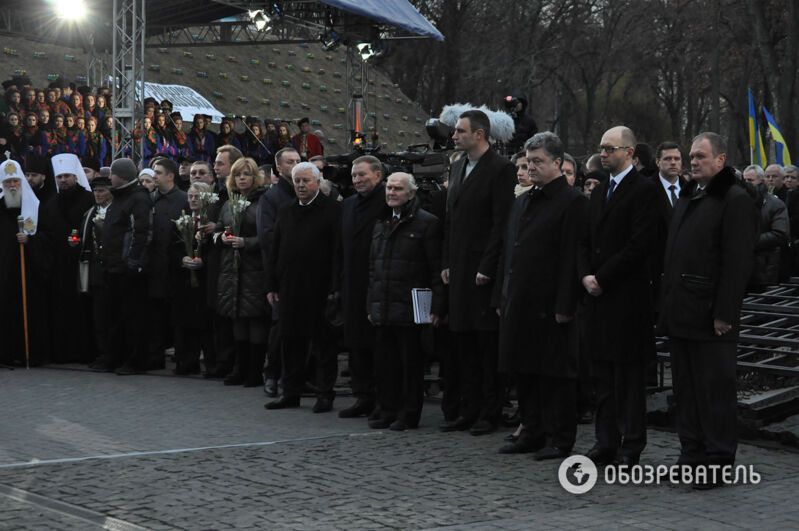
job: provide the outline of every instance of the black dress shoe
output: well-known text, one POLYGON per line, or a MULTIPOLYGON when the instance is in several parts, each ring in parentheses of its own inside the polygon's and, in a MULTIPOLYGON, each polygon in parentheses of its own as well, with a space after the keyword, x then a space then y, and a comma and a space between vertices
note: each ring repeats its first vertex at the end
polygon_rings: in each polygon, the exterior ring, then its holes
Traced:
POLYGON ((484 435, 492 433, 496 430, 496 425, 489 421, 484 419, 479 420, 470 427, 469 431, 471 435, 476 436, 484 435))
POLYGON ((341 410, 338 414, 339 418, 355 418, 370 415, 374 409, 374 402, 359 399, 351 406, 341 410))
POLYGON ((468 430, 471 426, 472 422, 467 419, 463 417, 459 417, 453 421, 446 421, 442 423, 439 427, 440 431, 445 432, 464 431, 468 430))
POLYGON ((367 420, 375 420, 380 418, 382 414, 382 413, 381 409, 379 405, 376 405, 369 414, 367 418, 369 419, 367 420))
POLYGON ((118 375, 135 375, 139 373, 136 367, 128 363, 127 363, 116 369, 115 373, 118 375))
POLYGON ((390 427, 396 420, 392 418, 379 418, 377 419, 369 420, 368 423, 369 427, 373 429, 386 429, 390 427))
POLYGON ((333 401, 328 398, 318 398, 315 403, 312 409, 312 413, 323 413, 331 411, 333 406, 333 401))
POLYGON ((519 436, 514 433, 510 433, 504 437, 504 440, 511 443, 516 442, 519 438, 519 436))
POLYGON ((636 456, 622 455, 619 461, 619 464, 631 467, 639 464, 640 456, 636 456))
POLYGON ((243 377, 240 373, 236 372, 235 373, 231 373, 224 378, 223 383, 226 386, 241 385, 245 382, 243 377))
POLYGON ((533 457, 537 461, 553 459, 561 459, 569 456, 571 452, 570 449, 551 446, 546 447, 542 448, 536 452, 533 457))
POLYGON ((586 457, 590 459, 598 466, 604 466, 614 464, 616 460, 616 450, 599 448, 595 446, 586 453, 586 457))
POLYGON ((505 445, 499 449, 499 454, 520 454, 536 452, 542 448, 544 444, 543 442, 527 437, 519 437, 515 442, 505 445))
POLYGON ((399 420, 395 420, 394 422, 389 425, 388 429, 394 431, 405 431, 410 428, 409 427, 404 421, 399 420))
POLYGON ((113 368, 107 361, 100 359, 96 360, 96 361, 89 365, 89 369, 96 372, 113 372, 113 368))
POLYGON ((268 403, 264 405, 265 409, 272 410, 282 409, 289 408, 295 408, 300 407, 300 397, 291 398, 283 396, 277 400, 268 403))
POLYGON ((178 363, 173 370, 173 374, 178 375, 183 375, 200 374, 200 368, 199 363, 184 364, 178 363))

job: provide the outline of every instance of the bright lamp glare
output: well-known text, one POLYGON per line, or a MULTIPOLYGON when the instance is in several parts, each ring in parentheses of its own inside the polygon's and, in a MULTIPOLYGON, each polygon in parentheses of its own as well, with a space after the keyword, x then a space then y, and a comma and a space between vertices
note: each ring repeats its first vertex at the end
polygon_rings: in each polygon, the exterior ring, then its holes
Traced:
POLYGON ((82 19, 86 16, 88 10, 84 0, 56 0, 55 8, 58 17, 64 19, 76 21, 82 19))

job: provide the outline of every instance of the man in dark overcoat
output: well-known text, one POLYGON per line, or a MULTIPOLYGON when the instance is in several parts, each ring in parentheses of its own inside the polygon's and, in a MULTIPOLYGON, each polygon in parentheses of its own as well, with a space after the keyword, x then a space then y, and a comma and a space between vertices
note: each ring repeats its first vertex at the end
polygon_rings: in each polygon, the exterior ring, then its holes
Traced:
MULTIPOLYGON (((283 205, 296 201, 291 174, 292 169, 301 161, 299 153, 292 147, 285 147, 277 152, 275 156, 275 165, 279 179, 277 183, 272 185, 259 199, 256 222, 265 271, 267 268, 278 212, 283 205)), ((264 367, 265 393, 271 397, 276 397, 278 393, 278 384, 282 371, 278 326, 271 326, 268 349, 264 367)), ((271 317, 274 321, 278 320, 278 315, 274 312, 271 317)))
POLYGON ((460 409, 458 418, 445 421, 441 426, 442 431, 469 431, 475 436, 494 431, 501 412, 502 389, 497 373, 498 317, 491 305, 492 290, 498 271, 498 264, 505 221, 513 201, 516 169, 510 161, 499 156, 489 145, 490 123, 485 113, 473 109, 462 114, 456 124, 453 138, 456 146, 467 154, 453 165, 448 189, 442 264, 442 281, 449 286, 449 320, 454 342, 454 356, 460 376, 460 409))
POLYGON ((385 186, 382 181, 382 165, 376 157, 367 155, 354 159, 351 172, 353 185, 357 193, 342 201, 342 264, 341 297, 344 314, 344 331, 345 343, 349 349, 349 367, 352 391, 356 401, 353 405, 339 412, 339 417, 348 418, 370 415, 375 405, 374 330, 367 318, 367 293, 369 285, 369 257, 374 226, 378 220, 386 216, 389 210, 385 197, 385 186))
MULTIPOLYGON (((732 465, 735 459, 737 442, 736 355, 741 305, 752 268, 754 247, 758 237, 757 225, 758 211, 752 198, 738 181, 732 168, 726 166, 726 143, 720 135, 708 132, 695 137, 690 151, 692 179, 678 202, 668 235, 663 283, 663 302, 659 323, 661 332, 669 336, 676 412, 676 426, 681 446, 680 465, 732 465)), ((694 483, 696 488, 714 487, 721 482, 720 474, 715 480, 694 483)))
POLYGON ((503 244, 502 267, 498 282, 500 318, 500 340, 499 369, 515 377, 523 430, 517 441, 500 449, 501 453, 534 453, 537 460, 567 457, 574 445, 577 419, 578 341, 575 316, 581 289, 576 270, 576 254, 585 219, 587 200, 579 190, 571 187, 561 173, 564 151, 562 141, 552 132, 541 132, 529 139, 525 145, 530 177, 535 186, 515 200, 509 219, 503 244))
POLYGON ((266 409, 279 409, 299 406, 305 379, 306 360, 310 354, 315 355, 317 399, 313 409, 315 413, 330 411, 335 393, 333 389, 337 373, 337 359, 335 351, 318 344, 326 328, 325 313, 328 297, 337 291, 339 265, 340 207, 338 202, 319 191, 321 173, 313 163, 298 163, 291 172, 297 200, 281 207, 278 215, 267 265, 267 297, 274 310, 278 313, 283 372, 283 394, 279 399, 265 404, 266 409))
POLYGON ((578 254, 578 274, 588 295, 586 313, 586 347, 590 350, 596 393, 596 444, 587 454, 598 466, 613 463, 620 451, 622 464, 635 465, 646 444, 646 397, 645 372, 647 364, 654 355, 653 313, 649 265, 657 234, 657 191, 651 180, 639 174, 634 168, 632 160, 636 142, 633 132, 627 127, 619 126, 607 130, 601 139, 600 150, 603 167, 610 173, 610 178, 595 189, 590 197, 588 219, 578 254))

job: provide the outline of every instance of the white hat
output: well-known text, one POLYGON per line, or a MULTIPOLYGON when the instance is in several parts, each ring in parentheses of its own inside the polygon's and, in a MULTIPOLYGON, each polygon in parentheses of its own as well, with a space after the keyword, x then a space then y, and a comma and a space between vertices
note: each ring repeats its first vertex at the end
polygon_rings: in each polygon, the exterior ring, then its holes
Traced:
MULTIPOLYGON (((20 165, 15 161, 9 159, 0 164, 0 184, 9 179, 15 178, 21 181, 22 198, 21 207, 21 216, 24 220, 23 231, 29 235, 33 235, 37 232, 38 221, 39 201, 29 184, 24 174, 20 165)), ((1 190, 0 192, 0 197, 4 196, 1 190)))
MULTIPOLYGON (((55 178, 62 174, 72 174, 76 175, 78 184, 86 190, 92 192, 89 182, 79 158, 73 154, 60 154, 52 157, 52 165, 55 178)), ((56 178, 56 188, 58 191, 58 182, 56 178)))
POLYGON ((155 174, 154 170, 150 168, 145 168, 140 171, 138 176, 141 177, 142 175, 146 175, 150 177, 150 178, 154 178, 155 174))

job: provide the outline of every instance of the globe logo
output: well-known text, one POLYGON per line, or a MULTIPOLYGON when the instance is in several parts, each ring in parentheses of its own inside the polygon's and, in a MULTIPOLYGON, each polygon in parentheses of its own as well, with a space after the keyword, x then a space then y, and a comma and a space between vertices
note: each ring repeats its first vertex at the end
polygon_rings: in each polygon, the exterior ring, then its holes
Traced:
POLYGON ((582 455, 572 455, 563 461, 560 466, 558 472, 558 478, 561 485, 567 492, 574 494, 583 494, 591 490, 596 483, 598 476, 597 468, 593 461, 587 457, 582 455))

